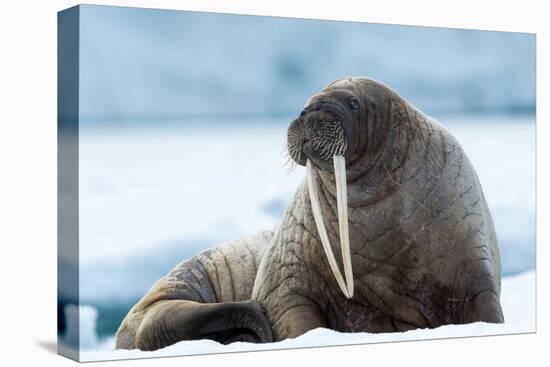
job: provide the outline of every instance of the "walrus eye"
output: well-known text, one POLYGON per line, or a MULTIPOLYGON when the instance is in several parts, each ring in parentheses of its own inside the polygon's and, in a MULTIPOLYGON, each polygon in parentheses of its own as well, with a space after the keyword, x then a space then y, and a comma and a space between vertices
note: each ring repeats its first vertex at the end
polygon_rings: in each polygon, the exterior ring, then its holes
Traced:
POLYGON ((350 106, 352 110, 357 110, 359 107, 359 101, 355 98, 353 98, 348 101, 349 105, 350 106))

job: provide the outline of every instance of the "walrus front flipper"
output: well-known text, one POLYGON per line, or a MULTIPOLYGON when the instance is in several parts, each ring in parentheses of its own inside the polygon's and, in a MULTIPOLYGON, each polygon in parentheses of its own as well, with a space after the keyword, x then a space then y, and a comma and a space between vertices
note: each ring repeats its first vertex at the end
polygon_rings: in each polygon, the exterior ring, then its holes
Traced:
POLYGON ((480 321, 491 323, 504 323, 504 318, 498 295, 492 291, 482 291, 470 300, 467 300, 464 305, 464 317, 462 321, 464 323, 468 323, 480 321))
POLYGON ((251 300, 238 302, 216 303, 207 304, 190 301, 171 300, 159 302, 149 309, 136 333, 136 345, 139 349, 148 351, 159 349, 183 340, 209 339, 217 341, 223 344, 227 344, 237 341, 255 342, 259 343, 272 341, 271 327, 259 303, 251 300))

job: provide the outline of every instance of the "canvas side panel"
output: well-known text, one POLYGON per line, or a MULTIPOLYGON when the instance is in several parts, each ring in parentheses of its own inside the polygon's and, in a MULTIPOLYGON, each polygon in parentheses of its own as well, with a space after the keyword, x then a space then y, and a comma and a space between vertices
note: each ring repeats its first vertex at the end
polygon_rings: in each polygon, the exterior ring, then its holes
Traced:
POLYGON ((79 116, 79 16, 80 10, 78 6, 58 12, 58 62, 57 66, 58 98, 58 204, 58 303, 57 311, 58 339, 58 354, 79 361, 79 265, 79 240, 78 215, 79 211, 78 198, 79 116))

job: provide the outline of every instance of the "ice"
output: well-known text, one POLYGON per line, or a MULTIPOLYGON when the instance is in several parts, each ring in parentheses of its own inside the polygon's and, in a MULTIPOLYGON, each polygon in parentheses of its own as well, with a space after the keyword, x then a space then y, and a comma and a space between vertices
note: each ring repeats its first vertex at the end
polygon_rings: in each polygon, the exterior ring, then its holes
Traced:
MULTIPOLYGON (((81 297, 87 299, 108 298, 121 289, 132 290, 133 296, 141 294, 156 280, 152 276, 140 283, 135 281, 132 274, 124 274, 125 267, 145 259, 150 262, 169 254, 162 265, 164 273, 183 259, 194 255, 204 248, 257 231, 274 228, 293 192, 303 177, 303 172, 298 169, 288 173, 283 152, 286 126, 268 121, 251 126, 234 125, 229 127, 128 130, 89 131, 81 133, 80 158, 80 225, 81 297), (97 287, 98 281, 107 287, 97 287), (100 268, 115 272, 102 272, 100 268)), ((147 274, 148 268, 140 269, 147 274)))

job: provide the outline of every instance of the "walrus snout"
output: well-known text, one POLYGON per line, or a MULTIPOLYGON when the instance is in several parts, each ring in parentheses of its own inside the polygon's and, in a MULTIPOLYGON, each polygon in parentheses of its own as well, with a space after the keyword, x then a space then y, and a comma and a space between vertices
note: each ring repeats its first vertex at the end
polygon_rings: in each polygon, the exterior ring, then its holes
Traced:
POLYGON ((293 121, 289 127, 287 134, 287 146, 289 154, 292 160, 300 165, 305 166, 308 158, 314 161, 319 168, 323 170, 333 170, 332 159, 335 155, 345 155, 347 148, 347 142, 343 126, 340 118, 336 115, 324 110, 317 110, 309 112, 306 108, 298 118, 293 121))

